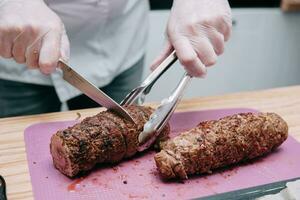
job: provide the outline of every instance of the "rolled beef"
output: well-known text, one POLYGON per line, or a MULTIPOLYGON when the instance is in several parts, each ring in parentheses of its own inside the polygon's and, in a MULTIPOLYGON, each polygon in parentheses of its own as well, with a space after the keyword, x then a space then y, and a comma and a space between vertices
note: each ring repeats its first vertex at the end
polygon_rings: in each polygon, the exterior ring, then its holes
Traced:
MULTIPOLYGON (((136 124, 126 120, 113 112, 109 111, 100 112, 99 114, 85 119, 81 122, 64 130, 60 130, 51 137, 50 149, 54 165, 60 172, 70 177, 75 177, 78 173, 90 170, 98 163, 115 163, 132 156, 137 152, 138 142, 138 135, 143 129, 144 124, 149 118, 153 110, 152 108, 139 106, 129 106, 125 108, 133 118, 136 124)), ((167 137, 170 130, 168 124, 160 135, 160 139, 167 137)))
POLYGON ((261 113, 257 114, 249 113, 244 114, 238 114, 231 116, 225 117, 219 120, 213 120, 200 123, 197 127, 183 133, 171 139, 164 142, 160 142, 161 151, 155 155, 155 161, 160 174, 167 179, 176 178, 183 179, 187 179, 188 175, 205 173, 209 173, 214 169, 227 166, 232 164, 251 159, 261 156, 271 151, 276 148, 286 140, 288 135, 288 128, 287 124, 281 117, 274 113, 261 113))

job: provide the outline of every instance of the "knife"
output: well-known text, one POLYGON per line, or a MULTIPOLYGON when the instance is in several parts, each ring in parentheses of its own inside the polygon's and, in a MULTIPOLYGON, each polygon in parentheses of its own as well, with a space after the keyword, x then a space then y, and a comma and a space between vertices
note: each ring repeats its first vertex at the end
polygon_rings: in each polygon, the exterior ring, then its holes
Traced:
POLYGON ((102 91, 83 77, 77 73, 74 69, 67 64, 67 63, 60 59, 58 63, 58 67, 62 70, 63 74, 63 79, 78 89, 90 98, 102 106, 106 107, 107 109, 111 110, 128 120, 134 123, 135 123, 133 119, 126 110, 122 107, 116 102, 108 96, 102 91))
POLYGON ((282 190, 286 188, 287 181, 288 182, 295 181, 299 179, 300 177, 296 177, 298 178, 294 178, 286 180, 276 182, 262 185, 234 191, 219 194, 195 199, 193 200, 224 200, 222 199, 231 200, 252 200, 265 195, 274 194, 278 193, 282 190))
POLYGON ((0 200, 7 200, 6 191, 6 184, 4 179, 0 174, 0 200))

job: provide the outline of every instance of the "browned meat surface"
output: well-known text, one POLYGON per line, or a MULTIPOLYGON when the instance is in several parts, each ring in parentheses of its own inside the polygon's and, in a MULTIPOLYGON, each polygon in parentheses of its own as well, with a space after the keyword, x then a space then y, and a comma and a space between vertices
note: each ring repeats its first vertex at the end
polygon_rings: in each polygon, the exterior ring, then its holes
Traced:
POLYGON ((286 122, 279 116, 273 113, 264 113, 256 114, 248 113, 246 114, 238 114, 217 120, 208 121, 200 123, 197 127, 181 134, 167 141, 160 143, 161 151, 155 155, 155 161, 158 169, 162 176, 167 179, 174 178, 187 179, 188 175, 204 173, 209 173, 214 169, 222 167, 242 161, 261 156, 273 150, 285 141, 288 135, 288 127, 286 122))
MULTIPOLYGON (((89 170, 94 167, 96 163, 115 163, 133 155, 137 152, 138 142, 138 134, 142 131, 144 124, 149 118, 154 109, 148 107, 134 106, 130 106, 125 108, 134 119, 137 125, 125 120, 114 113, 108 111, 102 112, 92 117, 88 117, 81 122, 64 130, 59 131, 52 136, 51 140, 50 149, 54 165, 60 172, 70 177, 74 177, 80 172, 89 170)), ((170 132, 168 125, 160 135, 166 135, 170 132)))

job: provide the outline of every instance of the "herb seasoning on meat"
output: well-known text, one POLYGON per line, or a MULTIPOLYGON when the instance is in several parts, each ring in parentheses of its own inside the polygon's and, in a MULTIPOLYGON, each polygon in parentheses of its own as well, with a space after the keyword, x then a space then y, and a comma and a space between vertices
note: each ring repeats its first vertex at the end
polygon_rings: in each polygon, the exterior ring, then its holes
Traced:
MULTIPOLYGON (((90 170, 98 163, 115 163, 134 155, 137 151, 138 143, 138 135, 142 130, 145 123, 149 118, 153 110, 152 108, 139 106, 129 106, 125 108, 133 118, 137 124, 134 124, 109 111, 102 112, 92 117, 89 117, 85 119, 80 123, 66 129, 58 132, 52 136, 51 140, 50 149, 54 164, 57 169, 64 174, 70 177, 75 177, 78 173, 90 170)), ((169 126, 166 127, 161 134, 163 136, 167 136, 169 132, 169 126)))
POLYGON ((261 113, 257 114, 249 113, 244 114, 238 114, 231 116, 225 117, 219 120, 206 121, 201 123, 195 128, 181 134, 169 140, 160 142, 161 151, 155 155, 155 161, 160 174, 167 179, 174 178, 187 179, 188 175, 205 173, 209 173, 214 169, 254 158, 265 154, 273 150, 285 141, 288 135, 288 127, 286 122, 279 116, 273 113, 261 113))

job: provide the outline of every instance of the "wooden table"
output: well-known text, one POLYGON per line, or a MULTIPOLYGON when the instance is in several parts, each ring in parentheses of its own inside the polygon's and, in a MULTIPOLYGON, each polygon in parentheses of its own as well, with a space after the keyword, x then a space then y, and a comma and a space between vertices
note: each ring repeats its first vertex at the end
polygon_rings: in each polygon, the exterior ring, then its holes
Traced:
MULTIPOLYGON (((77 118, 79 112, 83 118, 99 112, 100 109, 87 109, 85 110, 63 112, 22 117, 6 118, 0 120, 0 174, 6 179, 7 185, 8 199, 12 200, 15 199, 33 199, 33 195, 30 180, 26 157, 24 140, 23 139, 23 132, 26 127, 34 123, 64 120, 71 120, 77 118)), ((247 92, 218 96, 195 98, 182 101, 177 110, 178 111, 197 110, 221 108, 240 107, 254 108, 263 111, 275 112, 282 116, 289 123, 290 133, 300 141, 300 86, 293 86, 282 88, 259 91, 247 92)))

